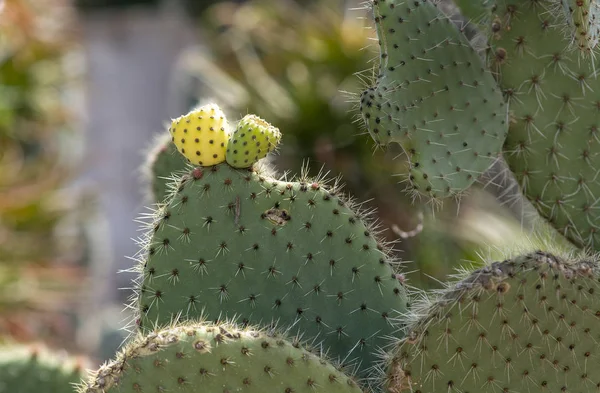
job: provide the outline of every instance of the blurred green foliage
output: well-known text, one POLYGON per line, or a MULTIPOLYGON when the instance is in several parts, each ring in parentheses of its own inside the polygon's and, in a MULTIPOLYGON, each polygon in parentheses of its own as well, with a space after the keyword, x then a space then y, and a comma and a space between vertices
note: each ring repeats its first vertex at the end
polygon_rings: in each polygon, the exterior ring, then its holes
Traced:
POLYGON ((66 108, 63 90, 69 77, 63 66, 63 60, 75 43, 63 30, 64 25, 56 23, 55 17, 65 23, 66 4, 19 0, 7 0, 4 6, 0 28, 0 333, 24 341, 56 335, 65 326, 65 319, 57 316, 56 312, 73 311, 72 290, 83 274, 79 267, 58 262, 59 248, 54 231, 71 206, 59 202, 57 191, 70 177, 72 170, 62 141, 73 136, 73 130, 69 128, 70 115, 66 108))

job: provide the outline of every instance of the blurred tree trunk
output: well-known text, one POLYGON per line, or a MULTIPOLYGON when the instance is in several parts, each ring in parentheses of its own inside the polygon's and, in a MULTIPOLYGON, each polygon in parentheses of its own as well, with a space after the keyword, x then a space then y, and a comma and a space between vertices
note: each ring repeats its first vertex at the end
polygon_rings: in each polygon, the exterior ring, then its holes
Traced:
MULTIPOLYGON (((140 167, 144 160, 144 153, 155 134, 164 130, 164 124, 188 108, 175 108, 167 102, 173 68, 182 49, 194 43, 193 23, 170 0, 163 6, 139 6, 109 10, 97 10, 80 14, 87 71, 85 118, 86 143, 85 164, 82 181, 95 192, 99 208, 99 221, 105 223, 109 248, 94 256, 92 299, 89 318, 116 303, 122 303, 132 292, 118 289, 131 287, 132 273, 116 273, 120 270, 131 268, 135 263, 128 258, 137 252, 138 248, 132 239, 140 235, 139 224, 133 221, 142 213, 147 202, 140 182, 140 167)), ((98 335, 88 331, 85 335, 90 338, 98 335)))

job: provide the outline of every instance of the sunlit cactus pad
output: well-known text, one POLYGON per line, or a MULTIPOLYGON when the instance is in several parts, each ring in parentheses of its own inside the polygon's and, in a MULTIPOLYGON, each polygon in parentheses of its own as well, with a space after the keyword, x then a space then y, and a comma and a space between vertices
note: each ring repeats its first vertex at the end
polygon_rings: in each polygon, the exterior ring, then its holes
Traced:
POLYGON ((352 209, 352 203, 340 196, 339 187, 330 187, 318 180, 285 181, 273 178, 258 169, 236 170, 225 163, 211 168, 196 168, 182 179, 178 191, 164 208, 159 211, 150 233, 139 290, 140 324, 143 331, 151 330, 156 323, 162 325, 169 324, 177 315, 183 319, 203 317, 214 320, 224 317, 237 317, 240 322, 265 325, 274 322, 317 343, 321 343, 331 357, 361 362, 363 371, 371 365, 379 348, 385 346, 395 330, 392 320, 396 312, 405 312, 407 300, 403 283, 398 280, 386 245, 378 241, 376 226, 364 222, 365 214, 352 209))
POLYGON ((166 392, 193 393, 232 393, 236 392, 259 393, 271 392, 278 393, 362 393, 357 383, 325 360, 280 336, 255 330, 242 330, 230 325, 188 324, 154 332, 145 337, 141 336, 128 344, 115 359, 101 367, 89 380, 81 384, 79 393, 138 393, 142 392, 157 393, 166 392))
POLYGON ((449 288, 433 302, 419 307, 408 335, 393 352, 393 356, 388 365, 387 387, 391 393, 405 392, 424 393, 473 392, 594 392, 600 390, 600 288, 597 260, 567 261, 541 251, 513 259, 495 263, 471 273, 468 277, 449 288))
POLYGON ((467 189, 498 158, 507 130, 507 107, 493 77, 467 39, 436 6, 433 1, 373 0, 372 5, 380 47, 380 67, 375 86, 363 92, 360 99, 360 112, 369 132, 379 146, 398 142, 411 160, 407 189, 435 198, 454 196, 467 189))
POLYGON ((84 374, 85 364, 84 360, 71 358, 64 353, 55 353, 41 346, 35 345, 29 346, 19 345, 0 346, 0 393, 72 393, 74 389, 73 385, 79 382, 84 374))
POLYGON ((491 67, 498 72, 498 79, 510 104, 511 124, 505 146, 505 157, 527 196, 541 214, 559 231, 579 247, 600 250, 600 210, 597 205, 600 194, 600 183, 598 177, 600 169, 600 79, 596 74, 600 64, 592 57, 581 57, 577 50, 571 48, 570 39, 564 33, 565 20, 562 12, 552 13, 547 11, 557 8, 554 0, 509 0, 497 2, 492 43, 491 67))

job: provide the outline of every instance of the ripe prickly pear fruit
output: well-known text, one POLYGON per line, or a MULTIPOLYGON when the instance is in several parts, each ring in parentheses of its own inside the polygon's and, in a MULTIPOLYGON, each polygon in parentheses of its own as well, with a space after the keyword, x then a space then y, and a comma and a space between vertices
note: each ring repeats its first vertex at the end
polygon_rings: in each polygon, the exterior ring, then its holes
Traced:
POLYGON ((226 153, 226 160, 228 164, 235 168, 246 168, 251 166, 252 164, 265 157, 277 147, 281 139, 281 134, 278 128, 273 126, 258 116, 250 114, 241 119, 238 124, 236 130, 232 133, 226 153))
POLYGON ((44 347, 18 345, 0 346, 0 393, 73 393, 73 384, 78 383, 84 374, 85 362, 81 359, 70 358, 66 354, 52 352, 44 347))
POLYGON ((369 132, 378 145, 387 145, 395 141, 401 145, 410 162, 406 189, 416 195, 425 195, 433 199, 457 195, 472 185, 492 164, 498 157, 507 131, 507 107, 493 77, 467 39, 437 7, 432 0, 423 0, 407 2, 398 0, 373 0, 372 5, 380 48, 380 66, 375 86, 363 92, 360 98, 360 112, 369 132))
POLYGON ((130 393, 149 392, 212 393, 235 392, 260 393, 270 392, 283 393, 363 393, 354 380, 325 360, 281 336, 258 330, 242 329, 225 324, 190 324, 169 328, 151 333, 146 337, 140 336, 126 346, 116 358, 102 367, 87 381, 80 386, 79 393, 130 393))
POLYGON ((256 165, 250 169, 235 169, 225 163, 211 168, 196 168, 181 179, 176 192, 166 205, 159 210, 148 234, 147 256, 140 266, 139 298, 135 306, 140 312, 140 330, 147 332, 157 324, 164 327, 176 319, 182 320, 203 317, 212 320, 238 317, 240 322, 254 324, 278 324, 322 345, 323 350, 335 359, 345 359, 348 363, 361 361, 359 376, 365 376, 380 349, 388 344, 388 338, 396 333, 394 315, 406 311, 407 301, 405 288, 395 275, 394 261, 377 235, 377 226, 364 220, 366 216, 341 195, 338 187, 330 187, 322 181, 303 178, 298 181, 280 180, 272 177, 256 165))
POLYGON ((202 166, 210 166, 218 164, 225 161, 225 155, 229 138, 231 133, 225 115, 217 105, 213 104, 208 104, 192 111, 186 115, 173 120, 169 130, 171 134, 173 143, 177 146, 177 148, 192 164, 202 166))
POLYGON ((592 392, 600 388, 600 376, 597 371, 600 367, 599 327, 600 305, 599 263, 597 259, 570 261, 540 251, 508 260, 497 262, 472 272, 464 279, 446 289, 433 302, 415 306, 413 319, 409 324, 407 337, 399 343, 388 360, 386 386, 390 393, 411 392, 445 393, 451 392, 592 392))
POLYGON ((546 220, 578 247, 600 251, 599 211, 597 204, 600 187, 598 176, 600 165, 600 82, 597 59, 592 56, 581 56, 578 50, 573 49, 570 34, 565 38, 563 12, 550 13, 547 9, 557 9, 555 0, 539 0, 535 5, 529 0, 497 0, 494 13, 489 64, 498 73, 498 80, 511 107, 511 121, 504 149, 504 157, 526 196, 546 220))

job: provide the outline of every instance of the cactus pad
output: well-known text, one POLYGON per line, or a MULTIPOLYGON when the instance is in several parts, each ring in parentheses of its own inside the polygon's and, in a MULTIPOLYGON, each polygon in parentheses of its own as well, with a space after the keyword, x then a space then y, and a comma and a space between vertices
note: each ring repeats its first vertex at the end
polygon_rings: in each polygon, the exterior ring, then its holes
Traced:
POLYGON ((203 166, 211 166, 225 161, 225 155, 230 134, 229 126, 227 121, 225 115, 219 107, 214 104, 208 104, 190 112, 190 113, 173 120, 169 130, 172 136, 172 140, 182 154, 193 164, 203 166))
POLYGON ((529 0, 505 0, 497 2, 490 64, 498 74, 498 79, 510 104, 512 118, 505 146, 505 158, 527 197, 550 223, 578 247, 600 250, 600 233, 598 225, 600 218, 597 202, 600 191, 598 176, 600 165, 600 80, 597 76, 598 65, 592 57, 581 57, 571 46, 562 29, 564 13, 553 14, 547 11, 557 6, 553 0, 536 0, 535 5, 529 0))
POLYGON ((381 54, 379 73, 375 86, 363 92, 360 99, 360 112, 369 132, 379 146, 394 142, 400 143, 410 160, 408 189, 433 197, 441 198, 458 194, 469 187, 493 162, 499 155, 507 131, 507 108, 491 73, 486 70, 478 54, 470 45, 467 39, 439 9, 429 0, 406 2, 398 0, 373 0, 373 8, 381 54))
POLYGON ((73 393, 73 385, 79 382, 83 374, 84 365, 81 360, 68 357, 64 354, 54 353, 44 348, 32 346, 15 345, 0 347, 0 393, 73 393))
POLYGON ((278 323, 283 329, 293 326, 294 332, 304 334, 304 338, 320 343, 331 357, 351 360, 362 359, 363 370, 371 365, 375 352, 387 343, 387 337, 396 330, 392 321, 393 313, 406 311, 407 301, 404 287, 395 277, 385 246, 378 241, 375 227, 363 221, 364 214, 352 210, 351 204, 340 196, 336 187, 329 187, 321 182, 305 179, 298 182, 274 179, 256 169, 237 170, 225 164, 209 168, 197 168, 182 178, 178 191, 166 206, 159 211, 150 236, 139 294, 140 323, 143 331, 151 330, 154 324, 165 325, 180 314, 182 319, 204 317, 209 320, 237 317, 243 323, 262 324, 278 323))
POLYGON ((139 337, 125 348, 116 359, 103 366, 79 389, 79 393, 131 393, 148 392, 213 393, 236 392, 259 393, 310 393, 314 392, 341 393, 362 393, 356 382, 326 361, 296 344, 276 335, 253 330, 240 330, 232 326, 199 324, 178 326, 153 333, 146 337, 139 337))
POLYGON ((172 190, 170 186, 173 181, 173 177, 177 174, 183 174, 188 166, 187 161, 177 150, 176 146, 171 141, 170 134, 166 133, 160 136, 155 142, 152 150, 149 152, 146 164, 146 176, 150 184, 151 192, 151 201, 158 203, 163 203, 172 190))
POLYGON ((252 164, 265 157, 277 147, 281 139, 281 133, 278 129, 255 115, 247 115, 239 121, 236 129, 232 134, 226 153, 226 159, 228 164, 235 168, 243 168, 250 167, 252 164))
POLYGON ((432 304, 423 309, 423 313, 410 328, 408 335, 394 351, 388 367, 387 387, 391 393, 408 392, 446 393, 451 392, 592 392, 600 389, 600 376, 597 371, 600 366, 600 328, 598 324, 600 313, 600 288, 597 261, 568 262, 549 254, 538 252, 502 262, 497 262, 473 272, 465 279, 451 287, 432 304))

